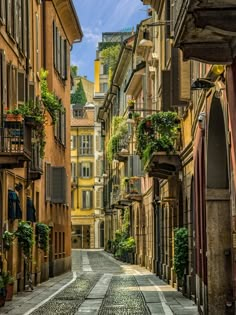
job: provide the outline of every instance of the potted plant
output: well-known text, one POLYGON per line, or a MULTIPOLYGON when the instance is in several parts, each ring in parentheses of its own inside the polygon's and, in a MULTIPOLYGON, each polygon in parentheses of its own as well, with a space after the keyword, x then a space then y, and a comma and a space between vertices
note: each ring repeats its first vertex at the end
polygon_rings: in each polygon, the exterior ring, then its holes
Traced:
POLYGON ((131 98, 133 99, 129 99, 127 103, 128 107, 133 108, 136 102, 135 99, 131 98))
POLYGON ((5 291, 6 295, 5 300, 8 301, 12 300, 14 287, 14 277, 10 274, 9 270, 8 272, 4 272, 2 273, 2 277, 5 289, 5 291))
POLYGON ((21 248, 26 259, 29 260, 31 257, 31 251, 33 244, 33 229, 29 223, 25 221, 20 221, 22 222, 19 222, 18 228, 15 233, 15 234, 18 240, 18 243, 21 248))
POLYGON ((21 110, 19 108, 15 108, 11 110, 10 109, 6 111, 6 114, 5 121, 10 122, 22 122, 23 118, 21 110))

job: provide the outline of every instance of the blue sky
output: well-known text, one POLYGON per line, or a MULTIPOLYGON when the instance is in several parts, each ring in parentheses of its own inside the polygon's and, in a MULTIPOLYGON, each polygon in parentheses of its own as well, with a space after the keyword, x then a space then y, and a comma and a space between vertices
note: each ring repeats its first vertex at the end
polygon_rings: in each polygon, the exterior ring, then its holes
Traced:
POLYGON ((81 43, 74 45, 71 54, 71 64, 79 66, 79 75, 87 76, 88 80, 94 81, 94 60, 96 56, 96 50, 97 44, 101 39, 102 32, 122 31, 128 28, 132 28, 136 29, 136 25, 143 19, 147 18, 147 7, 142 4, 141 0, 72 0, 76 9, 84 35, 81 43))

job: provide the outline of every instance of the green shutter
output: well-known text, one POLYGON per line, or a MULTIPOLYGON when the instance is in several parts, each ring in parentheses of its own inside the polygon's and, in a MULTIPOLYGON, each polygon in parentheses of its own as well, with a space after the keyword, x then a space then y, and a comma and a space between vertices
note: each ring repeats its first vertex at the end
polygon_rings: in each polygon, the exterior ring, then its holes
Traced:
POLYGON ((54 203, 66 203, 66 172, 64 167, 53 167, 51 168, 52 174, 52 187, 51 185, 52 192, 52 196, 51 201, 54 203))

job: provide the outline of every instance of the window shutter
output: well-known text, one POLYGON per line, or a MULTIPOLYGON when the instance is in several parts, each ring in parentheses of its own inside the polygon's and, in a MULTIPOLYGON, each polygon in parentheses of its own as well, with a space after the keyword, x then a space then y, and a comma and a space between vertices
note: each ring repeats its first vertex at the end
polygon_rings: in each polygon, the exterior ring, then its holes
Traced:
POLYGON ((0 0, 1 4, 0 2, 0 19, 3 25, 4 23, 5 25, 5 0, 0 0))
POLYGON ((162 109, 163 111, 167 111, 170 110, 171 102, 171 71, 167 70, 163 70, 162 73, 162 109))
POLYGON ((57 30, 57 70, 60 74, 60 33, 58 29, 57 30))
POLYGON ((132 156, 133 162, 133 176, 139 176, 137 177, 144 176, 143 168, 142 167, 142 163, 138 155, 134 155, 132 156))
POLYGON ((64 80, 64 41, 62 37, 61 36, 60 43, 60 50, 61 54, 60 52, 61 64, 61 68, 60 70, 61 76, 64 80))
POLYGON ((64 167, 53 167, 51 168, 52 174, 52 196, 51 201, 54 203, 66 203, 66 172, 64 167))
POLYGON ((12 108, 12 65, 13 64, 9 63, 7 65, 7 106, 8 108, 12 108))
POLYGON ((90 175, 89 173, 90 176, 88 177, 92 178, 93 176, 93 164, 91 161, 90 166, 90 171, 89 169, 90 175))
POLYGON ((101 161, 100 160, 96 160, 96 172, 95 176, 100 176, 99 169, 100 171, 100 163, 101 161))
POLYGON ((47 163, 45 163, 45 197, 46 201, 50 201, 51 199, 51 164, 47 163))
POLYGON ((67 42, 68 41, 64 40, 64 79, 67 80, 67 42))
POLYGON ((81 170, 82 166, 82 163, 78 163, 78 177, 81 177, 82 175, 82 170, 81 172, 82 168, 81 170))
POLYGON ((25 101, 25 74, 22 72, 18 72, 18 104, 26 102, 25 101))
POLYGON ((86 207, 86 191, 82 191, 82 209, 85 209, 86 207))
POLYGON ((29 82, 29 101, 31 101, 35 102, 35 91, 34 82, 29 82))
POLYGON ((171 106, 186 106, 187 104, 187 102, 181 100, 180 97, 180 58, 179 49, 177 48, 172 47, 171 62, 171 86, 172 94, 171 92, 172 98, 171 106))
POLYGON ((100 193, 100 201, 101 199, 100 207, 103 208, 104 206, 104 202, 103 195, 104 197, 103 190, 101 190, 100 193))
POLYGON ((19 13, 18 4, 18 0, 14 0, 15 2, 15 9, 16 7, 15 12, 15 32, 14 37, 18 45, 19 41, 19 13))
POLYGON ((37 12, 35 18, 36 16, 36 72, 39 72, 39 18, 37 12))
POLYGON ((181 50, 179 51, 180 65, 180 99, 184 101, 190 101, 191 97, 191 62, 189 61, 183 61, 183 54, 181 50))
POLYGON ((11 7, 12 3, 11 0, 7 0, 6 3, 6 30, 10 35, 11 33, 11 14, 12 10, 11 12, 11 7))
POLYGON ((2 50, 0 50, 1 60, 1 83, 0 81, 1 87, 1 99, 2 107, 4 108, 7 104, 7 99, 6 101, 7 93, 7 88, 6 71, 6 67, 5 52, 2 50))
POLYGON ((96 191, 96 208, 100 208, 101 204, 101 196, 100 191, 96 191))
POLYGON ((90 203, 89 208, 92 209, 93 207, 93 191, 90 191, 90 203))
POLYGON ((57 52, 56 47, 57 37, 56 37, 57 35, 55 21, 53 21, 53 58, 54 66, 56 69, 57 52))
POLYGON ((23 30, 22 25, 22 5, 21 1, 18 1, 18 29, 19 43, 19 47, 22 51, 23 49, 23 42, 22 31, 23 33, 22 28, 23 30))

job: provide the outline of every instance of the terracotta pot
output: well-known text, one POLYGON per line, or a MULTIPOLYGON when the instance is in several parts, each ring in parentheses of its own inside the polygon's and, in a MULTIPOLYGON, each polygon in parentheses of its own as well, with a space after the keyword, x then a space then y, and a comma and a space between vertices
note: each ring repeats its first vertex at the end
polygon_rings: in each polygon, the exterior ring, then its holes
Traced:
POLYGON ((12 282, 11 284, 7 284, 6 293, 6 301, 11 301, 13 296, 14 285, 12 282))
POLYGON ((23 119, 23 118, 21 114, 12 114, 8 113, 10 114, 6 114, 6 118, 5 120, 9 122, 10 121, 16 122, 15 121, 21 122, 23 119))

